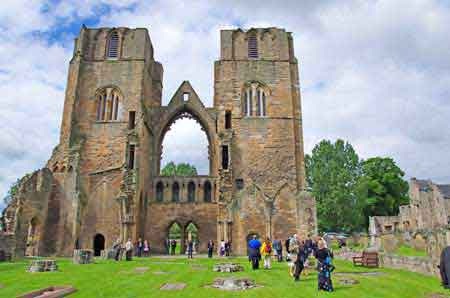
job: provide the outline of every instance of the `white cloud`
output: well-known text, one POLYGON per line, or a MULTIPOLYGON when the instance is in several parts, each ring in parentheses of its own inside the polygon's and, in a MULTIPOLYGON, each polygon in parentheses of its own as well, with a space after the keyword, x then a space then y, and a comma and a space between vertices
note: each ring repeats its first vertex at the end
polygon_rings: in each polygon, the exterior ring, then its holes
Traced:
MULTIPOLYGON (((450 9, 440 1, 407 0, 391 1, 277 1, 208 1, 182 2, 173 0, 159 1, 60 1, 56 6, 47 1, 3 1, 0 10, 0 93, 1 114, 0 123, 0 196, 5 194, 10 183, 23 174, 44 165, 58 139, 68 64, 72 50, 73 27, 80 26, 85 18, 99 18, 99 26, 148 27, 155 50, 155 58, 164 65, 164 104, 168 101, 183 80, 189 80, 207 106, 211 106, 213 97, 213 62, 219 57, 219 30, 238 24, 247 28, 254 26, 272 26, 283 27, 294 33, 295 47, 300 66, 304 121, 305 147, 308 153, 320 139, 344 138, 353 144, 362 157, 366 158, 377 155, 394 157, 409 176, 434 179, 438 182, 450 182, 450 157, 446 150, 450 145, 450 135, 447 131, 450 114, 450 55, 447 42, 450 31, 450 9), (49 40, 49 34, 62 24, 68 30, 49 40)), ((173 128, 173 140, 182 140, 181 148, 196 160, 200 160, 199 148, 190 148, 190 140, 202 137, 188 134, 192 131, 178 131, 178 125, 173 128)))

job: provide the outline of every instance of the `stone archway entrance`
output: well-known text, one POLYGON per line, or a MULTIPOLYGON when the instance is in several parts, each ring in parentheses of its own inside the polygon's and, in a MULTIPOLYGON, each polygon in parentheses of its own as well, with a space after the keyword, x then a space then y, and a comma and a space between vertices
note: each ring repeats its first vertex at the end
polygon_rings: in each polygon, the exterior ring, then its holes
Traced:
POLYGON ((193 241, 193 253, 197 253, 200 240, 199 237, 199 230, 197 226, 197 225, 192 222, 189 222, 186 226, 184 230, 185 248, 187 254, 187 248, 189 241, 193 241))
POLYGON ((40 231, 41 229, 39 220, 35 217, 33 217, 29 223, 27 236, 26 247, 25 255, 28 256, 37 256, 39 255, 38 246, 39 248, 40 236, 40 231))
POLYGON ((94 236, 93 243, 94 256, 101 256, 101 251, 105 249, 105 237, 101 234, 97 234, 94 236))
POLYGON ((168 242, 168 251, 170 255, 180 254, 183 245, 182 240, 182 230, 181 225, 176 222, 174 222, 169 226, 168 231, 168 238, 167 236, 168 242))

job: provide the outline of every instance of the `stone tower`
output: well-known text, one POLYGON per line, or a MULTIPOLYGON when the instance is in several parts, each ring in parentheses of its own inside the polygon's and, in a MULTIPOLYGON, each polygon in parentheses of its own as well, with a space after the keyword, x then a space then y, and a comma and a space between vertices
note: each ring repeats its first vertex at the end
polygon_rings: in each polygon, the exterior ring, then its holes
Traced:
POLYGON ((152 42, 146 29, 112 28, 89 29, 84 26, 75 41, 74 53, 70 63, 59 143, 45 167, 22 181, 19 191, 3 214, 5 231, 13 241, 8 240, 16 255, 71 255, 74 248, 90 248, 98 255, 117 241, 148 239, 154 252, 163 252, 173 226, 178 226, 178 242, 184 252, 186 240, 195 238, 197 251, 206 252, 208 240, 231 241, 234 254, 245 254, 249 235, 282 239, 294 233, 316 233, 315 201, 305 190, 305 182, 301 106, 297 61, 294 56, 292 35, 284 30, 275 28, 221 31, 221 47, 220 60, 215 62, 213 107, 205 107, 189 81, 183 81, 166 106, 161 105, 163 67, 154 59, 152 42), (163 139, 173 123, 183 117, 193 118, 200 124, 208 139, 209 174, 185 177, 160 175, 163 139))
POLYGON ((305 181, 301 105, 299 85, 298 62, 294 55, 292 34, 284 30, 275 28, 245 30, 221 30, 221 47, 220 60, 215 62, 214 95, 214 105, 218 114, 218 134, 220 138, 221 158, 221 194, 219 218, 219 230, 220 238, 232 238, 241 254, 245 249, 241 240, 254 233, 284 240, 289 233, 315 233, 315 202, 305 191, 305 181))

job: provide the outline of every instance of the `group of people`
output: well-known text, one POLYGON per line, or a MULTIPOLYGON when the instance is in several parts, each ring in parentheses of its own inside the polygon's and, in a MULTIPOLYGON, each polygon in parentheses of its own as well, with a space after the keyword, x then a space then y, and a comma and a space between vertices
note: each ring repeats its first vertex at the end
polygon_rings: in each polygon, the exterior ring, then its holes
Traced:
POLYGON ((132 260, 133 252, 134 250, 134 254, 138 257, 150 257, 150 246, 148 241, 146 240, 143 241, 140 237, 133 245, 131 239, 128 239, 124 246, 119 239, 113 244, 114 258, 117 262, 123 258, 123 254, 125 254, 125 258, 128 262, 132 260))
MULTIPOLYGON (((177 240, 173 239, 172 240, 168 239, 166 239, 164 243, 164 245, 166 249, 166 254, 175 255, 176 253, 176 249, 178 244, 177 240)), ((189 239, 191 240, 187 240, 185 244, 186 248, 186 253, 188 254, 188 258, 193 258, 194 247, 197 243, 196 244, 195 240, 189 239)))
MULTIPOLYGON (((328 248, 325 240, 321 238, 313 239, 309 236, 305 239, 300 239, 296 234, 285 241, 285 247, 287 254, 286 259, 288 262, 290 270, 289 271, 295 281, 299 281, 301 274, 308 262, 309 256, 313 256, 317 259, 318 282, 318 290, 333 291, 333 287, 331 277, 331 273, 335 268, 332 263, 333 255, 332 251, 328 248)), ((262 243, 255 234, 248 243, 249 261, 251 261, 253 270, 259 269, 259 260, 264 259, 264 269, 270 269, 272 257, 275 253, 277 257, 278 262, 282 262, 283 258, 282 253, 283 249, 281 240, 274 240, 273 242, 267 237, 262 243)))

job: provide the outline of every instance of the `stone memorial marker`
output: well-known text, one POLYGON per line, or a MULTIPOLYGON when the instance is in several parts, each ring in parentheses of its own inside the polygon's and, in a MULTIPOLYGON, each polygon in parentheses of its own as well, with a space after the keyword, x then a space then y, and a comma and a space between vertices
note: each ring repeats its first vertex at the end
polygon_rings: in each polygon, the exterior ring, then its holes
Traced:
POLYGON ((249 289, 257 287, 257 286, 254 281, 248 278, 240 278, 231 277, 227 278, 216 278, 211 286, 211 287, 216 288, 221 290, 232 291, 240 291, 249 289))
POLYGON ((55 260, 33 260, 28 268, 28 272, 45 272, 50 271, 48 272, 56 271, 58 270, 57 265, 55 260))
POLYGON ((71 286, 52 286, 46 288, 34 291, 17 296, 19 298, 59 298, 64 297, 71 294, 72 293, 76 292, 77 290, 71 286))
POLYGON ((93 250, 85 249, 80 249, 78 250, 74 250, 73 259, 73 263, 78 264, 88 264, 93 263, 93 258, 94 254, 93 250))
POLYGON ((168 283, 166 284, 165 284, 159 289, 162 290, 181 290, 185 288, 186 286, 186 284, 184 283, 176 283, 172 284, 168 283))
POLYGON ((233 263, 226 263, 222 264, 218 264, 214 265, 213 270, 215 272, 239 272, 244 271, 244 267, 242 265, 233 263))

